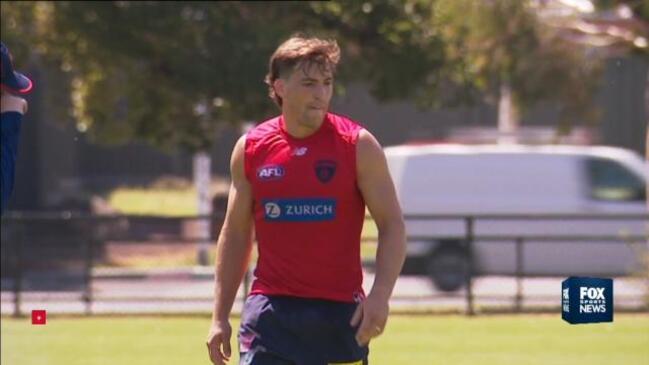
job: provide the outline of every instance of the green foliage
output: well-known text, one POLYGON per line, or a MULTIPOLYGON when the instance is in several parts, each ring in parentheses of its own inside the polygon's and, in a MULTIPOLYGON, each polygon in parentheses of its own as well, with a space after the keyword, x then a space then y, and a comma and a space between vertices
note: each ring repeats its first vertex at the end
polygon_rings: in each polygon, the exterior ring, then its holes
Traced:
POLYGON ((431 23, 439 29, 445 40, 445 66, 449 68, 445 73, 453 82, 464 84, 469 96, 477 92, 490 94, 496 99, 500 83, 506 82, 511 85, 515 102, 522 112, 532 107, 539 101, 554 101, 562 105, 563 122, 582 119, 593 120, 595 115, 591 109, 592 98, 599 72, 597 64, 588 60, 585 49, 561 40, 555 33, 538 22, 532 9, 523 2, 502 0, 492 1, 452 0, 437 0, 431 23))
POLYGON ((417 93, 421 90, 430 87, 435 80, 429 76, 441 68, 444 61, 442 54, 442 41, 428 26, 426 20, 434 2, 425 0, 390 0, 384 1, 349 2, 337 1, 312 3, 312 8, 322 27, 343 41, 346 63, 342 70, 343 80, 364 80, 370 85, 372 94, 380 100, 416 98, 417 93))
MULTIPOLYGON (((191 152, 209 147, 217 133, 219 124, 261 120, 277 112, 263 83, 269 57, 280 42, 296 31, 338 39, 343 51, 343 62, 339 70, 339 91, 348 81, 361 80, 368 84, 374 96, 382 100, 408 99, 423 107, 452 106, 474 102, 485 97, 497 98, 498 85, 503 81, 511 84, 516 104, 524 111, 539 101, 554 101, 563 106, 563 120, 592 119, 591 98, 598 72, 580 47, 562 41, 538 22, 527 2, 504 0, 481 1, 465 0, 378 0, 359 2, 333 0, 326 2, 289 2, 273 3, 251 2, 2 2, 2 35, 18 56, 37 55, 48 68, 48 76, 57 78, 54 95, 71 95, 73 117, 79 129, 99 141, 118 143, 138 139, 160 147, 184 149, 191 152)), ((52 101, 60 109, 67 103, 52 101)))
POLYGON ((259 33, 254 25, 268 23, 274 13, 266 4, 252 10, 252 5, 221 3, 216 6, 205 2, 163 3, 156 2, 136 3, 63 3, 54 4, 54 23, 58 33, 52 43, 58 42, 64 58, 80 73, 76 90, 80 93, 79 104, 74 106, 79 118, 94 126, 97 135, 127 138, 134 137, 162 146, 177 146, 189 150, 208 148, 218 122, 236 122, 248 119, 257 119, 268 113, 272 105, 266 98, 266 91, 260 84, 264 74, 266 60, 279 38, 278 32, 259 33))
POLYGON ((358 2, 351 4, 335 1, 311 5, 324 27, 345 42, 354 75, 346 75, 345 80, 357 76, 370 84, 372 93, 380 99, 409 99, 424 107, 440 107, 474 103, 484 98, 497 100, 500 82, 509 82, 513 90, 515 103, 524 112, 540 101, 557 102, 562 108, 561 127, 567 128, 574 121, 593 121, 597 113, 592 108, 592 95, 597 85, 600 70, 598 62, 589 60, 585 49, 561 40, 554 32, 538 22, 534 10, 524 1, 496 0, 492 1, 450 0, 421 1, 416 0, 358 2))
POLYGON ((19 26, 12 28, 10 24, 29 24, 34 34, 16 35, 16 43, 29 44, 31 49, 39 50, 50 59, 57 60, 70 76, 74 115, 81 130, 100 140, 122 142, 136 138, 163 147, 179 147, 192 151, 207 148, 215 135, 218 123, 259 119, 269 114, 274 107, 266 95, 267 91, 262 83, 268 58, 278 43, 289 32, 273 21, 282 9, 267 4, 184 2, 180 3, 158 2, 45 2, 28 4, 14 3, 3 5, 3 28, 7 17, 7 34, 21 33, 19 26), (14 19, 25 18, 25 23, 14 19))

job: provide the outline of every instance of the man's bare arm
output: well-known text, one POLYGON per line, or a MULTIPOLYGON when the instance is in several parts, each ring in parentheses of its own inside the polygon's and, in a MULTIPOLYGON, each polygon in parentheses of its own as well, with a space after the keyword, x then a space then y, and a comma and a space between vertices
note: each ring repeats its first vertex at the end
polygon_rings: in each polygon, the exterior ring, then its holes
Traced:
POLYGON ((252 246, 252 207, 253 201, 251 187, 245 176, 244 167, 245 136, 240 138, 235 147, 231 159, 231 171, 232 181, 229 192, 228 203, 225 220, 217 242, 217 248, 215 286, 215 306, 214 319, 219 320, 228 319, 236 293, 249 263, 249 259, 252 246))
POLYGON ((217 242, 217 253, 215 269, 215 299, 212 323, 207 342, 210 359, 215 364, 222 364, 229 359, 231 354, 230 339, 232 332, 229 322, 229 316, 240 284, 248 265, 252 246, 252 213, 253 201, 251 187, 245 176, 244 168, 245 136, 239 139, 233 151, 231 161, 231 173, 232 181, 229 192, 228 203, 225 220, 217 242))
POLYGON ((389 307, 388 302, 397 279, 401 270, 405 257, 405 230, 400 206, 398 202, 393 182, 389 173, 384 153, 380 145, 369 132, 361 130, 357 146, 357 158, 358 184, 367 206, 378 228, 378 247, 376 257, 376 273, 374 283, 368 297, 353 318, 353 323, 361 323, 356 339, 362 344, 379 335, 386 324, 389 307))

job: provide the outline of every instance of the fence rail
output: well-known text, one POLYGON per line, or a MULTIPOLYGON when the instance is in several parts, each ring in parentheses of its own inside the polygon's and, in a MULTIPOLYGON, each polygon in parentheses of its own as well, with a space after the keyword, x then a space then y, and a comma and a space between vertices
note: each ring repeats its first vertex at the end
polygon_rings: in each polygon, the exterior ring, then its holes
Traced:
MULTIPOLYGON (((74 266, 79 282, 75 290, 88 315, 93 313, 93 304, 97 302, 158 300, 162 297, 108 297, 95 293, 92 282, 98 278, 94 273, 103 260, 103 250, 107 242, 120 245, 158 243, 177 245, 206 242, 192 228, 191 223, 210 220, 215 228, 209 240, 213 242, 224 215, 171 217, 133 216, 123 215, 101 216, 67 213, 10 213, 2 218, 2 260, 3 292, 12 292, 14 316, 20 316, 23 294, 30 291, 24 286, 26 276, 39 270, 64 272, 74 266), (12 280, 11 290, 5 288, 8 277, 12 280)), ((581 241, 602 244, 631 241, 643 242, 648 240, 647 234, 557 234, 553 235, 531 234, 476 234, 476 224, 489 221, 584 221, 610 222, 629 221, 649 222, 649 214, 437 214, 433 215, 404 215, 406 222, 456 220, 463 222, 464 233, 461 237, 469 258, 473 258, 475 241, 506 241, 515 243, 515 270, 516 288, 513 297, 513 311, 523 311, 523 290, 525 246, 529 241, 556 242, 581 241)), ((477 276, 471 259, 463 296, 466 304, 466 314, 475 315, 475 304, 474 281, 477 276)), ((410 235, 407 240, 432 242, 444 236, 429 235, 410 235)), ((424 298, 458 298, 461 294, 456 292, 448 294, 432 294, 424 298)), ((243 282, 244 298, 251 279, 249 273, 243 282)), ((363 237, 361 242, 376 242, 378 237, 363 237)), ((399 299, 419 299, 423 296, 403 295, 399 299)), ((484 294, 479 297, 488 299, 496 296, 484 294)), ((193 299, 178 297, 179 302, 193 299)), ((136 278, 123 277, 122 280, 136 280, 136 278)), ((175 299, 166 297, 167 302, 175 299)))

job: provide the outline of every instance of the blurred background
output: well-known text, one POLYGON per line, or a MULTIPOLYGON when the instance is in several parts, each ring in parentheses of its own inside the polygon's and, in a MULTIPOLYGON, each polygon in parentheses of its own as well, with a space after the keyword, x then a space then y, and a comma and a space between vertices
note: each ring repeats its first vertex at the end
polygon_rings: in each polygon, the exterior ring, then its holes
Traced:
POLYGON ((18 163, 17 184, 10 209, 35 211, 65 205, 65 201, 100 197, 123 213, 198 214, 196 201, 163 208, 125 203, 134 187, 155 187, 161 190, 192 185, 193 157, 202 152, 210 159, 212 181, 227 180, 229 153, 242 130, 279 112, 269 98, 263 81, 270 55, 281 41, 298 31, 337 39, 343 51, 332 110, 352 117, 364 124, 386 146, 415 141, 431 142, 452 141, 468 143, 494 141, 501 135, 511 135, 523 143, 600 144, 623 147, 644 155, 647 129, 648 7, 644 1, 429 1, 390 0, 371 2, 294 2, 269 4, 252 2, 2 2, 2 40, 11 48, 18 66, 33 77, 38 88, 29 98, 30 110, 26 117, 18 163))
MULTIPOLYGON (((35 91, 27 97, 30 112, 24 118, 14 192, 2 224, 2 313, 19 316, 39 307, 54 313, 210 313, 215 247, 227 200, 230 152, 239 136, 255 124, 279 113, 263 81, 271 54, 281 42, 297 32, 336 39, 342 51, 331 109, 361 122, 384 146, 407 145, 609 146, 622 148, 645 160, 649 153, 649 2, 641 0, 404 0, 260 2, 1 1, 1 40, 12 50, 15 66, 35 80, 35 91)), ((445 291, 430 283, 431 269, 399 279, 394 307, 405 312, 447 311, 474 314, 491 307, 501 311, 556 311, 560 277, 548 279, 525 274, 520 248, 507 246, 517 257, 514 270, 474 279, 469 268, 459 273, 461 283, 445 291)), ((629 311, 647 311, 648 271, 642 268, 624 273, 619 289, 629 311)), ((367 288, 371 287, 376 230, 369 216, 362 236, 367 288)), ((645 243, 646 231, 622 236, 616 234, 593 238, 645 243)), ((475 211, 454 218, 471 228, 475 211)), ((646 225, 647 210, 629 218, 646 225)), ((467 229, 461 241, 472 242, 474 232, 467 229)), ((246 294, 248 275, 239 295, 246 294)))

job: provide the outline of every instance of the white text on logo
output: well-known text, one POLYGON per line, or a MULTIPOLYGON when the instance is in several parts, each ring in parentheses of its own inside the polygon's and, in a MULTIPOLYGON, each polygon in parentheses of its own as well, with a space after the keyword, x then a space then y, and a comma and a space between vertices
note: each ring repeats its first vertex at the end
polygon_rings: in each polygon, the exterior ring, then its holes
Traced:
POLYGON ((580 287, 580 313, 606 313, 606 302, 605 298, 604 293, 605 288, 601 287, 580 287))
POLYGON ((265 180, 271 180, 278 179, 284 176, 284 170, 282 166, 276 165, 270 165, 261 167, 257 172, 258 179, 265 180))
POLYGON ((286 205, 287 210, 286 213, 288 215, 320 215, 333 214, 333 207, 330 205, 317 205, 313 206, 309 205, 286 205))

